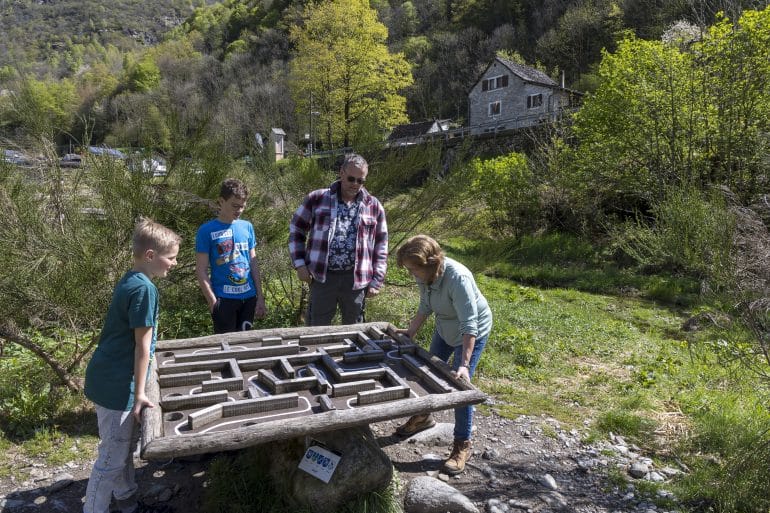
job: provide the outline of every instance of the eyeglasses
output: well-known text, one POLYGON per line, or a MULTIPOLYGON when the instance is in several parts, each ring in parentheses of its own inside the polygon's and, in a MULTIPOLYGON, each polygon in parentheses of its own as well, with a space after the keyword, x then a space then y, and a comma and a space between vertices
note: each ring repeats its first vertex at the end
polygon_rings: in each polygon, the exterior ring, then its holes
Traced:
POLYGON ((351 183, 356 183, 360 185, 361 185, 365 184, 366 180, 362 178, 358 178, 351 176, 346 176, 346 180, 351 183))

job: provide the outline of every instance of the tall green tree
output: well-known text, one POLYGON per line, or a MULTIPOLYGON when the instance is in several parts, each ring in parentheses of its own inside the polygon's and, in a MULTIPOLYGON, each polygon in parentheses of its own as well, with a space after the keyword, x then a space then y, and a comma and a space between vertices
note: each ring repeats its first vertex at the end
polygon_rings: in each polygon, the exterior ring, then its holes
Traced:
POLYGON ((770 176, 770 163, 767 156, 770 151, 770 70, 770 6, 761 11, 748 10, 735 22, 721 16, 710 29, 703 41, 696 45, 695 51, 700 57, 698 61, 702 71, 702 109, 709 114, 703 118, 707 123, 703 149, 709 158, 709 179, 713 182, 726 184, 747 198, 756 193, 766 191, 767 180, 770 176))
POLYGON ((663 197, 670 186, 694 186, 701 189, 713 185, 727 185, 745 200, 761 190, 769 177, 770 169, 766 155, 770 144, 770 67, 766 51, 770 44, 770 11, 769 7, 761 11, 747 11, 735 22, 724 19, 714 24, 701 42, 683 49, 678 45, 630 38, 622 42, 614 53, 605 53, 598 72, 601 85, 587 100, 575 119, 575 129, 579 142, 575 161, 581 171, 588 196, 605 202, 610 195, 619 193, 625 203, 631 196, 650 206, 655 198, 663 197))
MULTIPOLYGON (((668 185, 691 182, 701 167, 697 150, 700 128, 696 125, 698 102, 693 101, 697 92, 690 55, 681 53, 678 49, 659 42, 644 41, 633 38, 621 43, 614 54, 605 54, 598 72, 602 84, 595 94, 588 98, 575 120, 575 130, 580 141, 576 160, 579 164, 587 190, 603 192, 609 195, 619 193, 622 198, 637 197, 645 204, 660 196, 668 185)), ((602 195, 589 192, 589 196, 603 201, 602 195)))
POLYGON ((409 65, 402 53, 390 53, 386 45, 387 29, 377 18, 376 11, 369 6, 368 0, 330 0, 314 6, 308 6, 304 24, 291 29, 291 38, 297 50, 291 64, 291 90, 296 103, 298 118, 311 120, 313 111, 319 112, 318 120, 323 140, 331 147, 337 144, 349 145, 354 137, 354 126, 359 119, 366 117, 373 120, 381 127, 389 127, 407 120, 405 109, 406 102, 400 91, 413 83, 409 65))
POLYGON ((66 79, 60 81, 44 80, 39 80, 26 75, 18 85, 17 92, 13 94, 11 102, 11 111, 5 114, 10 118, 12 124, 20 128, 26 133, 36 139, 51 140, 70 131, 77 106, 77 98, 75 86, 72 80, 66 79))

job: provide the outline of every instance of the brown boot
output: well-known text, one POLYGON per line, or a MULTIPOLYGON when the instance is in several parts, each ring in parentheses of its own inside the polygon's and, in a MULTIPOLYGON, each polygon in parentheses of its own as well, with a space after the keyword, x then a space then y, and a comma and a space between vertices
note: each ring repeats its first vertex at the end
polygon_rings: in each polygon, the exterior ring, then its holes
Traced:
POLYGON ((455 439, 450 457, 448 459, 444 464, 442 470, 449 475, 455 475, 461 473, 465 468, 466 463, 469 459, 471 455, 471 444, 470 440, 465 440, 463 441, 455 439))
POLYGON ((400 436, 410 436, 419 432, 433 427, 436 423, 431 414, 426 414, 422 415, 417 415, 413 416, 405 423, 396 429, 396 434, 400 436))

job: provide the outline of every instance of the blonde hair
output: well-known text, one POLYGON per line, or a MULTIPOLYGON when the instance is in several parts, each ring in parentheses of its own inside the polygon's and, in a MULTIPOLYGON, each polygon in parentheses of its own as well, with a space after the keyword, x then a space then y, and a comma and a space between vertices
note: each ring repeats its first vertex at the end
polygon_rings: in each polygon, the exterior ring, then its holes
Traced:
POLYGON ((160 253, 165 253, 172 250, 175 246, 179 246, 181 242, 181 237, 172 230, 148 218, 140 216, 135 225, 132 238, 132 252, 135 257, 140 257, 146 251, 151 249, 160 253))
POLYGON ((437 242, 429 236, 420 234, 409 238, 397 251, 397 263, 400 267, 404 267, 407 262, 428 272, 434 279, 442 273, 442 269, 445 258, 445 254, 437 242))

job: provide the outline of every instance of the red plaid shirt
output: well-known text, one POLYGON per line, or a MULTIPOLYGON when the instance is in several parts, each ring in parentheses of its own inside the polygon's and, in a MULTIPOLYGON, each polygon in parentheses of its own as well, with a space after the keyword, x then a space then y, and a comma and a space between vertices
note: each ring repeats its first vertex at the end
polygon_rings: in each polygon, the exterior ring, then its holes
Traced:
MULTIPOLYGON (((315 280, 325 283, 328 264, 329 243, 334 232, 340 183, 336 181, 329 188, 316 190, 308 194, 293 216, 289 228, 289 249, 292 261, 295 268, 305 265, 315 280)), ((354 282, 354 290, 370 287, 374 289, 381 289, 387 268, 388 242, 387 224, 384 209, 379 201, 362 188, 359 194, 360 207, 358 215, 358 227, 355 253, 354 282)))

